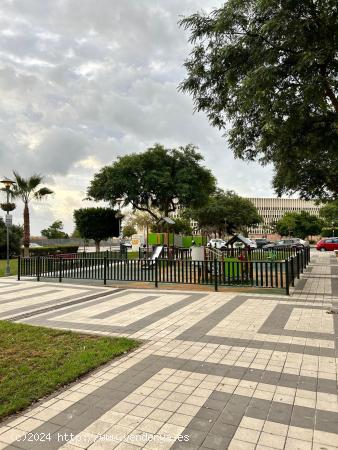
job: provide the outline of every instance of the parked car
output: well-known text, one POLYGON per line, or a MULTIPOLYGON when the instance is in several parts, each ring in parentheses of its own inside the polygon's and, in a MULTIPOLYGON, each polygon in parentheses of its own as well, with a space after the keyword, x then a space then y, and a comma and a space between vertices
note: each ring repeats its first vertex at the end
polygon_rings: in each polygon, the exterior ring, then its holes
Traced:
POLYGON ((317 250, 322 251, 329 251, 338 250, 338 237, 330 237, 328 238, 324 238, 319 241, 316 246, 317 250))
POLYGON ((262 250, 270 250, 288 248, 296 248, 301 249, 309 245, 305 241, 298 238, 290 238, 288 239, 284 239, 264 245, 262 248, 264 249, 262 250))
POLYGON ((225 241, 221 239, 212 239, 207 243, 207 247, 210 248, 215 248, 221 250, 225 249, 226 247, 226 241, 225 241))
POLYGON ((258 249, 259 248, 263 248, 263 246, 267 245, 272 243, 272 241, 265 238, 259 238, 255 239, 255 241, 258 249))

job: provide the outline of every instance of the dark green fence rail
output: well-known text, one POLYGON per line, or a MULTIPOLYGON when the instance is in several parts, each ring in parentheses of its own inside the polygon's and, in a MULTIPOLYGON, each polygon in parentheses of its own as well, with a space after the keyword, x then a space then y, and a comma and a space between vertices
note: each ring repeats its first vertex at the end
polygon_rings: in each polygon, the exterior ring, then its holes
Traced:
POLYGON ((295 252, 297 253, 283 261, 220 261, 216 260, 210 261, 175 260, 165 259, 147 260, 143 259, 133 260, 112 258, 109 254, 99 257, 76 258, 56 257, 45 257, 19 258, 18 271, 18 280, 22 277, 36 277, 38 281, 42 278, 57 278, 60 282, 64 279, 84 279, 101 280, 105 283, 111 281, 152 282, 157 287, 159 283, 168 283, 192 285, 206 285, 213 286, 216 291, 219 286, 241 286, 261 288, 277 288, 284 289, 288 295, 290 286, 294 286, 295 279, 300 277, 310 260, 310 253, 309 248, 295 252))

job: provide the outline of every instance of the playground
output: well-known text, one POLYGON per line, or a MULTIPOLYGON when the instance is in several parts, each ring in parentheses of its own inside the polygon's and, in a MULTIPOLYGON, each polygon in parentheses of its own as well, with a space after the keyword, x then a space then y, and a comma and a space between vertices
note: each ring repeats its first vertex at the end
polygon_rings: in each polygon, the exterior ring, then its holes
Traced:
MULTIPOLYGON (((189 285, 210 287, 217 291, 219 287, 237 287, 278 289, 289 293, 289 287, 293 285, 294 279, 300 275, 310 260, 310 254, 309 250, 284 249, 273 252, 265 252, 260 249, 255 249, 230 247, 222 251, 208 248, 203 245, 203 240, 198 241, 191 239, 189 247, 177 247, 173 245, 161 244, 140 248, 138 258, 130 260, 126 251, 114 252, 81 253, 23 258, 19 258, 18 269, 18 279, 26 277, 33 277, 39 280, 73 280, 102 281, 104 285, 110 282, 139 283, 155 286, 172 284, 177 285, 189 285)), ((175 242, 174 238, 168 243, 175 242)))

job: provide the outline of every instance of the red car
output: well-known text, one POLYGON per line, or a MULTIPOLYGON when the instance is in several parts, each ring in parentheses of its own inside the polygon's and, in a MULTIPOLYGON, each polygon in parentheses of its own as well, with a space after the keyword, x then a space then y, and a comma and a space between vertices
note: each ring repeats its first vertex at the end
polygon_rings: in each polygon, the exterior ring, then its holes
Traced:
POLYGON ((316 246, 317 250, 322 251, 329 251, 338 250, 338 237, 330 237, 328 238, 324 238, 319 241, 316 246))

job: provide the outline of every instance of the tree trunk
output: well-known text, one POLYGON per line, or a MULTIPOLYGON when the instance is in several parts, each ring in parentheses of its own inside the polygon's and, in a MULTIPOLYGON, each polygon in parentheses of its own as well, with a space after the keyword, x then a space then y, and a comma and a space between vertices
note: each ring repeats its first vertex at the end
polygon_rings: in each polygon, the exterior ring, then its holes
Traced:
POLYGON ((24 257, 28 257, 29 255, 30 234, 30 218, 29 213, 28 202, 25 202, 24 209, 23 217, 24 221, 23 243, 24 247, 24 257))
POLYGON ((96 252, 100 252, 100 241, 95 241, 96 252))

